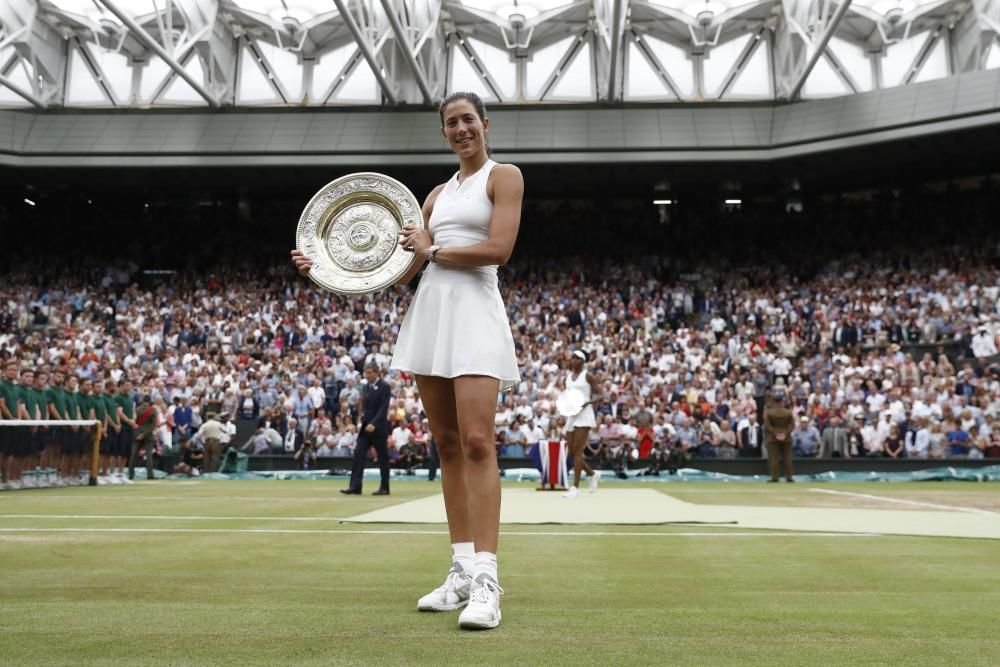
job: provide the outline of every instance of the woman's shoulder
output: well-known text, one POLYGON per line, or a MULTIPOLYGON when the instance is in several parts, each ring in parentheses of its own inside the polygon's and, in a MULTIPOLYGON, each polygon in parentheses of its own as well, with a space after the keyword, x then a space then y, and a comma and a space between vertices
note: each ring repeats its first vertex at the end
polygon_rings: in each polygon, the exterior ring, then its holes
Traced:
POLYGON ((494 163, 491 169, 491 177, 493 174, 514 175, 521 177, 521 172, 519 167, 511 163, 502 163, 491 160, 494 163))

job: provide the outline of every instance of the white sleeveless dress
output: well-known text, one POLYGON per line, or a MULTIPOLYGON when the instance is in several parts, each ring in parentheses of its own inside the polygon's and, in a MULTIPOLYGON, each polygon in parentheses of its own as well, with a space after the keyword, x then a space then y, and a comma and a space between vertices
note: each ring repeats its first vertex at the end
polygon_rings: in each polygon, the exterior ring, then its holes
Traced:
MULTIPOLYGON (((500 379, 502 392, 512 387, 520 380, 509 322, 498 287, 497 266, 457 267, 429 263, 400 327, 390 367, 416 374, 452 378, 464 375, 484 375, 500 379)), ((428 228, 435 244, 443 248, 470 246, 488 239, 493 208, 486 189, 489 174, 497 163, 489 159, 480 170, 458 184, 458 172, 447 182, 435 201, 428 228)))
MULTIPOLYGON (((596 417, 592 405, 588 404, 577 414, 567 419, 564 429, 564 433, 568 433, 572 431, 576 428, 594 428, 596 425, 596 417)), ((576 378, 574 378, 571 371, 568 375, 565 390, 575 389, 580 392, 585 398, 585 402, 589 402, 592 398, 591 387, 587 379, 587 372, 584 368, 576 378)))

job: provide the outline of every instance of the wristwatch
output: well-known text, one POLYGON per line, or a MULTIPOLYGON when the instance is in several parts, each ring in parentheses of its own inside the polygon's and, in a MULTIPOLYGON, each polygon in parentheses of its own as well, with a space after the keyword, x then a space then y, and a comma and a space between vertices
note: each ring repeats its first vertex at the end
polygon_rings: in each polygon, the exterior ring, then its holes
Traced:
POLYGON ((440 250, 440 246, 436 245, 431 245, 428 249, 427 254, 427 258, 431 263, 436 262, 436 253, 440 250))

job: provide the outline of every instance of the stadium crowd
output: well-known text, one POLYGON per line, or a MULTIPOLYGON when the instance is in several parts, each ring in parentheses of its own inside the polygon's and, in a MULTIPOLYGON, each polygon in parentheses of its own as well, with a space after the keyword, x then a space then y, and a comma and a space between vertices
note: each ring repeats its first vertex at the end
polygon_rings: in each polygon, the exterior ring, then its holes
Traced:
MULTIPOLYGON (((600 424, 591 433, 591 454, 603 465, 624 468, 634 459, 648 460, 648 473, 680 465, 695 457, 761 457, 760 421, 765 404, 777 391, 785 395, 795 415, 794 452, 804 457, 1000 458, 1000 274, 993 245, 967 243, 927 250, 909 247, 828 258, 805 274, 778 262, 671 263, 668 255, 527 257, 503 267, 501 286, 515 341, 522 382, 501 397, 496 418, 497 455, 520 458, 537 441, 559 439, 564 420, 555 409, 571 351, 580 347, 590 354, 588 369, 602 379, 604 401, 595 407, 600 424)), ((221 452, 231 445, 253 455, 291 454, 302 467, 314 466, 318 457, 352 455, 364 363, 387 368, 395 336, 412 294, 412 285, 349 301, 298 279, 286 264, 245 267, 235 263, 150 281, 131 260, 51 269, 41 279, 30 265, 13 261, 8 278, 0 287, 0 353, 7 376, 0 384, 0 417, 96 417, 106 422, 114 436, 101 447, 102 478, 120 482, 138 429, 151 433, 142 449, 154 450, 166 465, 188 471, 217 470, 221 452), (51 390, 57 383, 89 396, 66 401, 51 390)), ((392 395, 390 451, 397 466, 409 470, 431 459, 431 439, 413 376, 388 370, 392 395)), ((57 455, 81 447, 36 436, 12 445, 2 432, 5 484, 19 487, 21 471, 45 465, 62 468, 66 480, 82 459, 57 455)))

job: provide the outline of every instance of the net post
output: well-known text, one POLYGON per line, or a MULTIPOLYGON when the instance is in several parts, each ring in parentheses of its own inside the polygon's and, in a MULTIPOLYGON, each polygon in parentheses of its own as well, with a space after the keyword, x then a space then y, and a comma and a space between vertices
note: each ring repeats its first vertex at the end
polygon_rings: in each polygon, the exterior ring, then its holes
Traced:
POLYGON ((101 438, 102 424, 97 422, 94 432, 92 444, 92 453, 91 468, 89 482, 89 486, 98 486, 99 462, 99 451, 101 438))

